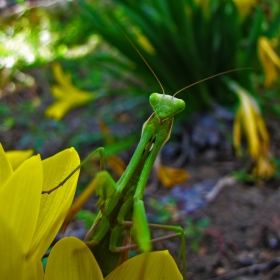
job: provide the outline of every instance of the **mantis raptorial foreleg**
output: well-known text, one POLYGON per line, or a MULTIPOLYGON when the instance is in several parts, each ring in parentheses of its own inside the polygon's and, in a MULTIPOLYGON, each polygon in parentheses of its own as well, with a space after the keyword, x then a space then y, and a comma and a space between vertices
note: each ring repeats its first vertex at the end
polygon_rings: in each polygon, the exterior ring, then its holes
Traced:
POLYGON ((42 194, 49 194, 56 190, 57 189, 63 186, 75 172, 76 172, 91 158, 96 154, 99 153, 100 157, 100 170, 104 170, 105 168, 105 162, 104 151, 105 151, 103 147, 99 147, 99 148, 95 150, 79 165, 63 180, 60 184, 53 188, 47 191, 42 191, 42 194))

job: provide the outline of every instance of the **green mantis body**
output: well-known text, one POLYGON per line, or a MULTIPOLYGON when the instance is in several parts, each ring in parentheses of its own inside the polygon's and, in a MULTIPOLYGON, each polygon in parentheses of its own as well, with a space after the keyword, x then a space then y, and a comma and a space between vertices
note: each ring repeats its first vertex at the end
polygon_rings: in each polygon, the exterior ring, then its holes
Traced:
POLYGON ((135 248, 136 246, 130 244, 131 234, 141 252, 149 252, 152 248, 152 244, 160 240, 151 240, 149 228, 159 228, 177 232, 166 238, 179 237, 183 238, 180 252, 183 256, 183 260, 185 263, 184 232, 180 227, 172 226, 149 225, 147 221, 143 199, 143 195, 151 169, 159 151, 166 141, 169 139, 173 123, 174 117, 185 108, 185 102, 172 96, 163 94, 153 93, 150 97, 150 103, 154 112, 144 124, 140 141, 131 160, 124 173, 116 184, 106 171, 102 171, 97 175, 101 184, 99 189, 103 194, 103 202, 101 205, 101 209, 94 223, 85 240, 92 251, 105 277, 108 274, 127 258, 127 251, 135 248))
MULTIPOLYGON (((101 202, 100 211, 86 237, 85 241, 93 253, 99 265, 104 276, 108 275, 113 270, 127 259, 129 250, 138 249, 143 252, 149 252, 152 248, 152 244, 158 242, 171 238, 177 237, 181 237, 181 246, 178 258, 178 265, 181 258, 183 259, 183 278, 186 279, 186 264, 185 241, 185 234, 182 228, 178 226, 169 226, 152 224, 148 224, 143 199, 144 190, 155 160, 162 146, 169 139, 175 116, 185 109, 185 101, 175 98, 176 94, 198 83, 196 82, 179 90, 172 96, 164 94, 152 93, 149 100, 153 110, 153 114, 149 118, 143 125, 141 138, 137 147, 125 171, 117 183, 112 179, 108 172, 104 171, 104 148, 99 148, 92 153, 56 187, 49 191, 42 193, 50 193, 60 187, 95 153, 99 153, 101 170, 97 175, 95 179, 98 185, 97 192, 100 197, 99 201, 101 202), (151 239, 150 228, 176 232, 175 233, 155 239, 151 239), (130 244, 133 239, 136 244, 130 244)), ((227 73, 240 70, 236 69, 220 73, 202 80, 200 82, 219 76, 227 73)), ((143 57, 136 49, 139 54, 150 69, 162 87, 157 77, 143 57)), ((79 207, 72 212, 77 213, 79 207)))

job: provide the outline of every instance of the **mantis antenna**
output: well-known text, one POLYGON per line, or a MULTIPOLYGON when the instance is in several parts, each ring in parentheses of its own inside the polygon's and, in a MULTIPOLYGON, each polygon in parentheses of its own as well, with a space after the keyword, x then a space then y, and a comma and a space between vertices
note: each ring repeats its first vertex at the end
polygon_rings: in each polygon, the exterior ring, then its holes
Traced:
MULTIPOLYGON (((129 42, 133 47, 145 63, 148 67, 156 79, 162 90, 164 96, 165 94, 165 92, 163 87, 159 79, 153 70, 144 57, 137 48, 131 40, 127 35, 122 29, 119 25, 119 24, 115 22, 116 25, 129 42)), ((204 81, 220 76, 226 74, 233 72, 243 70, 247 70, 252 68, 238 68, 236 69, 235 69, 223 72, 213 75, 201 80, 184 87, 176 92, 173 96, 174 97, 179 93, 184 90, 189 88, 204 81)))
POLYGON ((176 92, 173 96, 174 97, 179 93, 184 90, 193 86, 202 82, 216 77, 219 76, 229 73, 242 70, 247 70, 252 68, 238 68, 236 69, 235 69, 219 73, 206 78, 191 84, 185 87, 184 87, 176 92))
POLYGON ((137 52, 142 59, 148 67, 158 82, 162 90, 163 94, 164 96, 165 94, 165 92, 163 87, 159 79, 148 63, 144 57, 137 48, 131 40, 118 24, 115 21, 115 23, 120 30, 129 42, 137 52))

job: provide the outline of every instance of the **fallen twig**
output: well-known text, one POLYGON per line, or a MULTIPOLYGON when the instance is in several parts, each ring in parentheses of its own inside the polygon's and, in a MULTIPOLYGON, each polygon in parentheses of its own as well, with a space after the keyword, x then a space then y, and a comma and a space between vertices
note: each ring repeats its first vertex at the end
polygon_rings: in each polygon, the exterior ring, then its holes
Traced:
POLYGON ((277 266, 268 273, 269 274, 265 276, 262 280, 268 280, 272 279, 275 275, 275 274, 280 272, 280 265, 277 266))
POLYGON ((229 280, 234 279, 237 277, 247 275, 255 275, 258 273, 263 272, 270 271, 276 267, 280 265, 280 257, 276 257, 272 259, 265 263, 255 264, 247 267, 241 268, 223 275, 214 278, 208 279, 211 280, 229 280))
POLYGON ((231 176, 228 175, 220 179, 210 192, 205 195, 205 198, 208 203, 213 201, 222 189, 223 188, 226 186, 231 186, 237 183, 237 179, 231 176))
POLYGON ((201 229, 201 231, 202 233, 207 234, 217 239, 218 243, 219 250, 222 255, 226 255, 226 249, 224 239, 220 231, 212 227, 207 227, 209 228, 201 229))

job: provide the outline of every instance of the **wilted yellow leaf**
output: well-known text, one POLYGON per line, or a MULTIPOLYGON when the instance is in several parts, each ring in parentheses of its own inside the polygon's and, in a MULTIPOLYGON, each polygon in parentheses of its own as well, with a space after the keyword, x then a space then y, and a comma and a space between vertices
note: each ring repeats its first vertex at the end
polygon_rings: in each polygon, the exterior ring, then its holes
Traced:
POLYGON ((265 86, 268 87, 272 85, 272 83, 276 81, 278 76, 278 71, 280 67, 280 59, 278 55, 275 52, 269 39, 263 36, 259 38, 258 43, 258 52, 260 60, 261 63, 264 69, 266 77, 265 82, 265 86))

